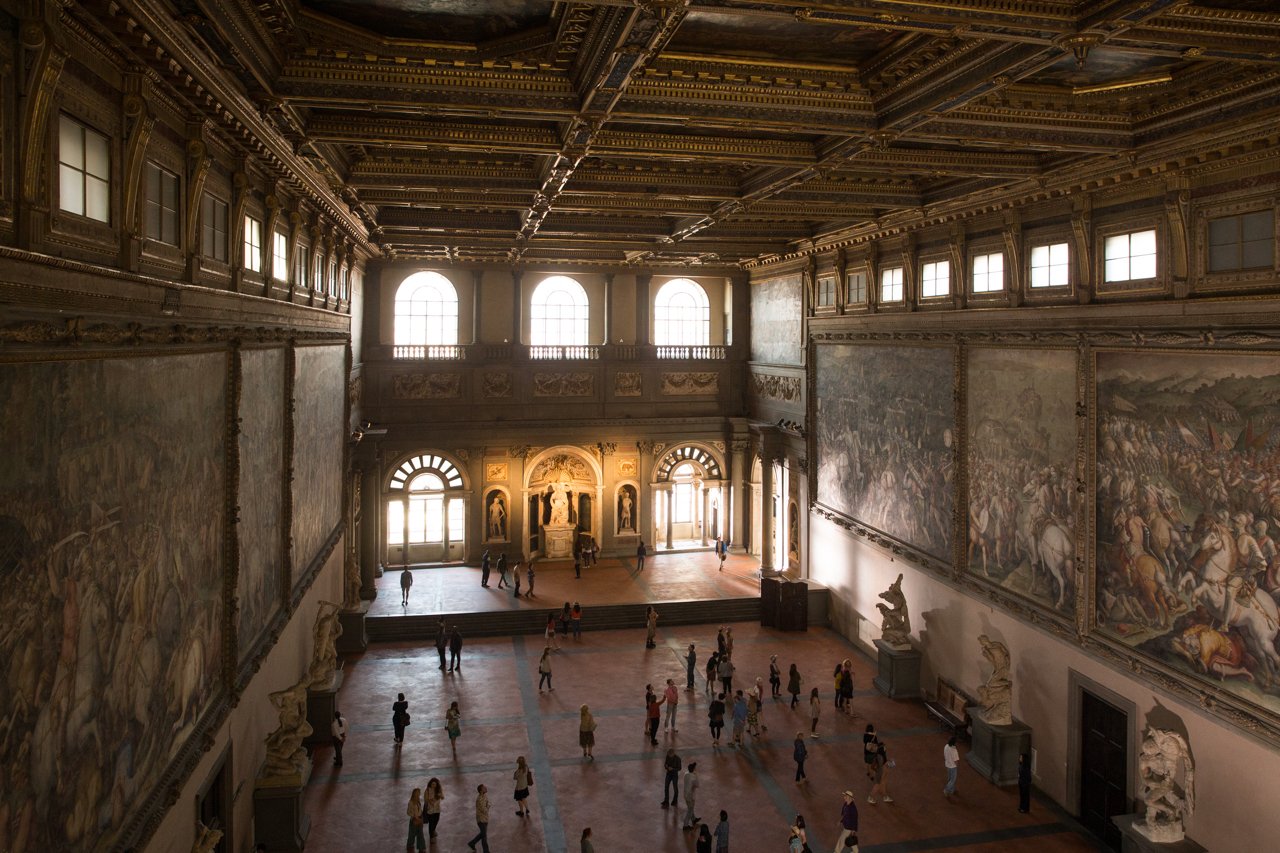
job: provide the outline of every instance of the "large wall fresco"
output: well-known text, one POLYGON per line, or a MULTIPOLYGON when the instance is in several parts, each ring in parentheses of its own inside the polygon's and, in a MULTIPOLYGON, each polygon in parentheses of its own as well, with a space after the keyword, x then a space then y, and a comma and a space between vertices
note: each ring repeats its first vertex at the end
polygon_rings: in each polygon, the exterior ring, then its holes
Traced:
POLYGON ((797 275, 753 283, 750 288, 751 304, 751 357, 753 361, 774 364, 803 365, 804 341, 802 291, 802 276, 797 275))
POLYGON ((293 580, 295 585, 302 582, 305 569, 321 550, 326 540, 341 519, 342 461, 345 439, 344 408, 346 391, 345 368, 345 348, 341 346, 299 347, 296 351, 294 386, 293 494, 292 500, 293 580))
POLYGON ((240 457, 238 542, 239 546, 239 570, 237 580, 238 617, 237 634, 241 661, 253 652, 254 644, 268 626, 280 603, 282 582, 283 489, 284 381, 285 354, 282 349, 246 350, 241 354, 242 386, 240 404, 239 453, 240 457))
POLYGON ((968 502, 966 571, 1060 611, 1075 602, 1075 534, 1078 512, 1075 484, 1078 440, 1076 409, 1076 352, 1063 350, 1017 350, 974 347, 967 351, 968 502))
POLYGON ((867 345, 824 345, 816 348, 817 453, 819 462, 817 484, 818 500, 834 511, 876 529, 950 564, 952 557, 955 460, 954 355, 953 348, 867 345))
POLYGON ((0 710, 0 850, 110 850, 194 730, 201 712, 220 689, 221 656, 225 399, 227 355, 197 354, 167 357, 75 360, 0 365, 0 442, 6 457, 0 468, 0 663, 4 668, 0 710))
POLYGON ((1096 628, 1123 645, 1185 674, 1205 679, 1212 689, 1228 691, 1275 714, 1280 712, 1280 612, 1280 561, 1274 539, 1280 518, 1280 360, 1273 355, 1102 351, 1096 354, 1096 628))

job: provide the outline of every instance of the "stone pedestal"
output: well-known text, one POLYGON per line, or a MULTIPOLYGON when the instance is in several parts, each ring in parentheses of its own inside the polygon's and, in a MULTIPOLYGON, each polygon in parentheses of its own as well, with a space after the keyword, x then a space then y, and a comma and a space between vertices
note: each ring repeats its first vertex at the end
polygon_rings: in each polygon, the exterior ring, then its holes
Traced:
POLYGON ((303 743, 308 746, 322 743, 326 744, 331 741, 331 725, 334 719, 334 713, 338 709, 337 694, 343 680, 342 670, 338 669, 329 683, 308 689, 307 706, 307 720, 313 731, 303 743))
POLYGON ((1111 821, 1120 829, 1122 836, 1122 853, 1203 853, 1206 848, 1187 838, 1172 842, 1161 842, 1155 841, 1146 836, 1140 827, 1144 819, 1136 814, 1114 815, 1111 821))
POLYGON ((971 748, 966 757, 967 761, 980 775, 999 786, 1013 785, 1017 783, 1019 754, 1025 752, 1030 753, 1032 728, 1015 719, 1011 725, 992 726, 982 717, 984 709, 980 706, 970 706, 966 709, 971 719, 971 748))
POLYGON ((878 674, 873 681, 876 688, 883 694, 892 699, 921 697, 920 681, 921 661, 921 653, 912 648, 900 649, 880 640, 875 640, 878 653, 878 674))
POLYGON ((309 819, 302 810, 303 791, 310 774, 310 764, 305 773, 288 779, 277 777, 268 780, 259 778, 254 790, 254 823, 255 843, 264 843, 269 851, 284 853, 300 853, 304 848, 309 829, 309 819))
POLYGON ((339 611, 339 621, 342 631, 336 642, 336 652, 341 655, 362 653, 368 648, 368 639, 366 629, 366 618, 371 602, 363 601, 355 609, 339 611))
POLYGON ((551 559, 571 559, 573 555, 573 548, 577 529, 572 525, 548 525, 543 528, 543 545, 544 557, 551 559))

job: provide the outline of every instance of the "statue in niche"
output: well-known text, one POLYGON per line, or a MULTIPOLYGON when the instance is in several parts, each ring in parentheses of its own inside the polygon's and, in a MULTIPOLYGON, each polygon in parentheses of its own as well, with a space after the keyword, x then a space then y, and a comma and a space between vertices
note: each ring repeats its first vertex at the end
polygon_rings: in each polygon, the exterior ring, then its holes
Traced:
POLYGON ((550 498, 551 511, 549 525, 554 526, 563 526, 569 524, 569 501, 566 487, 563 482, 557 481, 552 484, 552 494, 550 498))
POLYGON ((329 684, 332 680, 337 667, 336 639, 343 633, 338 614, 340 606, 332 602, 321 601, 314 628, 314 643, 312 660, 307 676, 308 687, 319 687, 329 684))
POLYGON ((978 637, 979 641, 982 646, 983 656, 993 665, 993 672, 984 685, 979 688, 979 697, 984 708, 983 717, 989 725, 1012 725, 1011 699, 1010 658, 1008 649, 1003 643, 990 640, 985 634, 978 637))
POLYGON ((1145 805, 1145 819, 1135 824, 1135 829, 1156 843, 1180 843, 1185 837, 1184 816, 1194 812, 1194 769, 1187 742, 1179 733, 1162 729, 1148 728, 1138 756, 1139 777, 1142 783, 1141 798, 1145 805), (1184 767, 1180 786, 1178 780, 1179 763, 1184 767))
POLYGON ((197 819, 196 830, 196 836, 191 853, 213 853, 222 839, 224 834, 222 830, 209 827, 197 819))
POLYGON ((307 702, 308 678, 304 677, 291 687, 269 694, 270 701, 277 708, 279 715, 278 727, 266 738, 266 760, 263 772, 264 778, 278 777, 301 776, 306 772, 308 757, 302 743, 313 731, 307 720, 307 702))
POLYGON ((343 607, 347 610, 356 610, 361 606, 363 585, 359 560, 354 537, 350 537, 344 564, 344 594, 343 607))
POLYGON ((506 539, 506 524, 507 514, 504 497, 501 492, 495 492, 492 496, 488 512, 488 530, 490 539, 506 539))
POLYGON ((618 530, 635 530, 633 514, 634 500, 632 496, 633 490, 629 486, 623 488, 620 493, 619 504, 619 519, 618 530))
POLYGON ((908 608, 901 586, 903 576, 901 572, 894 583, 878 596, 889 604, 877 603, 876 607, 882 615, 882 631, 881 638, 884 643, 896 649, 911 649, 909 637, 911 629, 908 608))

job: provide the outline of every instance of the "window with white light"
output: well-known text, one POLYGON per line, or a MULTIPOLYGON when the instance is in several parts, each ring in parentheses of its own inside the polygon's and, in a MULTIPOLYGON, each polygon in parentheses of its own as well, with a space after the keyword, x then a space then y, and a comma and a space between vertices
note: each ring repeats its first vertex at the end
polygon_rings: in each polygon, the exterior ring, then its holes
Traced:
POLYGON ((278 230, 273 233, 273 263, 272 272, 273 278, 279 281, 286 281, 288 274, 288 235, 278 230))
POLYGON ((1107 237, 1104 246, 1104 281, 1115 282, 1156 278, 1157 271, 1157 255, 1156 232, 1153 228, 1143 231, 1126 233, 1107 237))
POLYGON ((408 276, 398 288, 395 302, 394 343, 398 345, 456 345, 458 341, 458 299, 456 291, 449 279, 435 271, 421 271, 408 276))
POLYGON ((312 289, 318 293, 323 292, 324 284, 323 276, 324 274, 324 258, 322 252, 317 251, 312 258, 312 289))
POLYGON ((460 473, 452 463, 442 457, 431 455, 423 455, 404 461, 392 477, 389 487, 393 498, 387 501, 387 541, 389 545, 404 545, 406 533, 410 545, 444 543, 446 536, 452 546, 465 541, 466 506, 461 491, 463 483, 460 473))
POLYGON ((816 303, 817 307, 833 307, 835 303, 836 278, 828 276, 817 279, 817 286, 816 303))
POLYGON ((261 221, 251 216, 246 215, 244 221, 244 265, 246 269, 256 272, 261 272, 262 264, 262 225, 261 221))
POLYGON ((1067 242, 1032 246, 1030 257, 1030 288, 1064 287, 1069 285, 1069 246, 1067 242))
POLYGON ((110 221, 110 171, 108 138, 90 129, 64 114, 59 121, 59 205, 61 210, 105 223, 110 221))
POLYGON ((921 270, 921 297, 926 299, 946 296, 950 294, 950 266, 949 261, 923 263, 921 270))
POLYGON ((847 286, 847 304, 852 305, 858 305, 867 303, 867 274, 863 271, 848 273, 846 278, 847 286))
POLYGON ((589 326, 589 302, 585 291, 577 281, 565 276, 552 276, 541 282, 533 292, 530 307, 530 345, 535 346, 588 346, 589 326))
POLYGON ((972 292, 977 293, 990 293, 1004 291, 1004 262, 1003 253, 997 252, 993 253, 975 255, 972 260, 972 292))
POLYGON ((704 346, 709 344, 710 335, 709 300, 703 288, 695 282, 685 277, 666 282, 658 291, 654 303, 654 317, 653 344, 661 346, 704 346))
POLYGON ((880 303, 902 302, 904 298, 904 267, 894 267, 882 270, 880 285, 880 303))
POLYGON ((296 286, 300 288, 307 288, 309 280, 309 260, 310 256, 308 247, 300 246, 295 251, 295 268, 294 281, 296 286))

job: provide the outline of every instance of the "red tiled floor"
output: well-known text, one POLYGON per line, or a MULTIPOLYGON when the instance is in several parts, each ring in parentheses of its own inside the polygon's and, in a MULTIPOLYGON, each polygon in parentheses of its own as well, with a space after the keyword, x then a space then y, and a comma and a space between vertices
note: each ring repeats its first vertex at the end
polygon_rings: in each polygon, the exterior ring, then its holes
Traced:
MULTIPOLYGON (((588 632, 553 656, 554 692, 539 694, 536 689, 540 637, 468 639, 461 674, 441 673, 433 647, 410 644, 382 644, 347 662, 340 704, 351 726, 343 769, 332 768, 329 748, 320 747, 305 804, 312 821, 308 851, 401 850, 406 830, 405 805, 412 788, 438 776, 446 793, 437 852, 462 853, 473 833, 475 785, 486 783, 493 804, 490 837, 493 851, 576 850, 582 827, 591 825, 597 851, 692 851, 694 836, 679 829, 684 809, 660 809, 665 748, 674 744, 686 765, 696 760, 701 781, 697 811, 713 828, 720 808, 730 812, 731 851, 785 851, 788 824, 798 811, 807 817, 814 851, 832 849, 843 789, 858 793, 863 852, 920 850, 1087 851, 1094 847, 1044 808, 1018 815, 1014 790, 995 788, 962 764, 959 797, 950 804, 941 796, 943 734, 930 722, 919 702, 889 700, 869 690, 874 666, 834 632, 782 633, 747 623, 734 624, 740 677, 767 676, 769 654, 778 653, 784 674, 792 660, 823 699, 819 739, 807 739, 809 784, 795 786, 792 744, 796 730, 809 730, 806 704, 791 712, 785 700, 765 703, 766 737, 744 750, 711 749, 701 673, 696 691, 686 693, 682 653, 688 642, 696 642, 700 669, 715 641, 715 626, 679 626, 660 631, 658 649, 645 650, 642 631, 588 632), (641 733, 643 684, 661 685, 670 676, 681 688, 678 735, 659 734, 660 747, 651 747, 641 733), (894 804, 869 805, 861 758, 861 734, 868 718, 874 720, 897 766, 889 780, 894 804), (837 715, 831 703, 831 669, 845 656, 853 659, 858 688, 853 719, 837 715), (514 815, 511 778, 517 754, 529 757, 535 770, 534 817, 522 821, 514 815), (389 705, 400 690, 408 694, 414 719, 401 750, 393 747, 389 705), (599 723, 594 763, 583 761, 577 739, 578 707, 589 703, 599 723), (461 704, 463 734, 454 760, 443 727, 444 710, 454 698, 461 704), (998 833, 1019 829, 1033 834, 1007 838, 998 833)), ((714 559, 709 555, 673 555, 666 567, 654 559, 653 574, 706 569, 678 563, 714 559)), ((474 569, 446 569, 470 577, 481 595, 474 569)), ((736 576, 712 584, 748 584, 736 576)), ((609 591, 612 603, 631 592, 609 591)), ((476 592, 458 594, 459 603, 476 592)))

